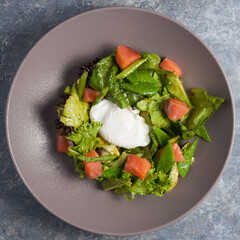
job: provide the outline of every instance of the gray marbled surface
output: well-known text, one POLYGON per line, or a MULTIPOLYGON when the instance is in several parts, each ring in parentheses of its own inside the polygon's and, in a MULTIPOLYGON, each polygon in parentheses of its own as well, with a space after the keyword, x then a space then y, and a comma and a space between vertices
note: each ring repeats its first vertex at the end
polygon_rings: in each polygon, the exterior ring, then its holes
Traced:
POLYGON ((239 160, 240 148, 240 13, 240 0, 208 0, 204 1, 198 0, 153 0, 149 1, 143 0, 72 0, 50 1, 44 0, 40 1, 32 0, 0 0, 0 239, 113 239, 235 239, 240 239, 240 180, 239 176, 240 168, 239 160), (32 196, 23 184, 16 171, 10 158, 5 137, 4 121, 5 117, 5 109, 8 91, 14 75, 19 65, 32 46, 46 33, 51 29, 68 18, 88 10, 108 6, 133 6, 145 8, 165 14, 184 24, 198 35, 214 52, 224 69, 231 87, 235 102, 236 112, 236 133, 234 147, 228 164, 223 175, 215 188, 203 203, 182 220, 164 229, 140 236, 128 237, 114 237, 97 235, 77 229, 58 219, 42 207, 32 196))

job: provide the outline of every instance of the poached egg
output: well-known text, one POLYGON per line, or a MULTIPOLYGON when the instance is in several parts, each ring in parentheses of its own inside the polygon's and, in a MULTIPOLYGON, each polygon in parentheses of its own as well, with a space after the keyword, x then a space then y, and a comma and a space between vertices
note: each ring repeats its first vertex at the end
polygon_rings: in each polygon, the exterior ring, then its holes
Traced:
POLYGON ((108 100, 104 99, 99 103, 93 106, 90 110, 90 119, 96 121, 101 122, 102 126, 99 131, 100 136, 103 138, 110 143, 111 143, 120 147, 123 147, 128 149, 131 148, 147 146, 150 142, 149 133, 149 128, 144 119, 140 116, 138 110, 134 110, 130 107, 122 109, 120 108, 114 103, 108 100))

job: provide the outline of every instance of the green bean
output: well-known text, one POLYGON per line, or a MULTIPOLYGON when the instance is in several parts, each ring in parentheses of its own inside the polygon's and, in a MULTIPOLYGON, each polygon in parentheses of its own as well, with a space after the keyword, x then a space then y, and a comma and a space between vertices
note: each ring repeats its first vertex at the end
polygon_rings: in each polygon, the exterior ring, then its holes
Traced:
POLYGON ((155 134, 153 129, 153 125, 151 121, 150 116, 148 112, 141 112, 141 114, 140 114, 145 120, 145 121, 149 128, 149 132, 150 132, 149 134, 152 141, 152 143, 151 147, 149 151, 150 151, 150 157, 151 157, 156 153, 158 145, 158 141, 155 134))
POLYGON ((65 94, 70 95, 71 93, 71 87, 69 86, 67 86, 64 91, 65 94))
POLYGON ((104 95, 105 97, 109 89, 108 87, 107 87, 103 89, 100 93, 96 99, 93 103, 92 105, 95 105, 101 102, 101 101, 104 97, 104 95))
POLYGON ((181 152, 184 154, 189 147, 190 147, 191 143, 189 142, 185 143, 181 148, 181 152))
POLYGON ((91 88, 92 88, 95 90, 100 91, 104 88, 105 84, 105 80, 109 70, 114 64, 114 58, 112 55, 102 59, 98 62, 97 63, 93 70, 89 83, 91 88))
POLYGON ((71 93, 76 93, 77 95, 77 82, 75 81, 71 89, 71 93))
POLYGON ((195 130, 201 126, 206 120, 206 116, 210 116, 210 115, 212 111, 212 109, 209 103, 208 107, 209 106, 208 108, 201 107, 197 107, 192 110, 191 113, 190 117, 187 124, 189 130, 195 130))
POLYGON ((141 94, 135 93, 131 91, 126 91, 127 97, 127 99, 129 103, 129 105, 133 106, 135 104, 139 101, 143 99, 143 96, 141 94))
POLYGON ((129 155, 125 152, 122 152, 121 156, 120 156, 116 159, 115 160, 110 162, 106 164, 106 166, 112 169, 114 168, 118 168, 122 166, 126 160, 128 156, 129 155))
POLYGON ((175 134, 176 135, 181 135, 182 133, 182 129, 179 121, 172 121, 172 125, 171 128, 175 134))
POLYGON ((84 71, 79 80, 78 87, 78 95, 81 102, 83 98, 84 90, 85 88, 88 75, 88 72, 86 71, 84 71))
POLYGON ((109 87, 109 91, 113 92, 114 93, 118 92, 119 90, 119 83, 117 79, 116 81, 116 76, 118 72, 118 67, 114 65, 114 66, 111 67, 106 77, 105 86, 109 87))
POLYGON ((110 94, 109 92, 108 97, 108 99, 112 101, 118 105, 121 109, 125 108, 129 106, 129 102, 127 98, 125 97, 123 92, 121 91, 118 92, 113 94, 112 93, 110 94))
POLYGON ((114 168, 116 169, 111 169, 107 170, 102 173, 101 177, 108 178, 115 178, 119 177, 119 174, 120 176, 122 170, 119 168, 114 168))
MULTIPOLYGON (((143 146, 144 152, 144 158, 149 159, 151 159, 153 155, 153 154, 149 148, 149 146, 145 146, 144 148, 143 146)), ((155 150, 154 148, 153 150, 155 150)))
POLYGON ((152 129, 152 125, 149 113, 145 111, 144 111, 140 113, 140 116, 143 117, 146 123, 149 127, 149 129, 152 129))
POLYGON ((178 100, 186 103, 189 107, 190 108, 192 108, 192 105, 188 97, 182 84, 182 83, 181 79, 180 81, 176 74, 167 74, 166 77, 161 80, 163 80, 163 84, 167 89, 168 91, 172 96, 173 97, 178 100))
POLYGON ((136 61, 128 67, 121 72, 116 76, 117 79, 121 79, 125 78, 130 74, 132 73, 139 67, 148 60, 146 59, 148 58, 143 58, 145 59, 141 59, 136 61))
MULTIPOLYGON (((160 158, 157 163, 157 169, 158 171, 162 171, 165 174, 169 171, 174 164, 175 163, 174 152, 173 154, 172 144, 169 142, 166 146, 160 158)), ((160 151, 157 155, 158 158, 160 151)))
MULTIPOLYGON (((206 129, 205 129, 204 125, 201 125, 200 127, 195 130, 189 131, 191 130, 187 131, 183 131, 182 134, 182 139, 187 140, 195 136, 196 134, 207 141, 211 143, 211 140, 206 129)), ((184 125, 183 128, 185 127, 184 125)))
POLYGON ((171 144, 178 143, 176 142, 180 141, 180 136, 178 136, 180 135, 176 136, 173 138, 172 138, 169 140, 167 141, 170 142, 171 144))
POLYGON ((77 156, 78 159, 86 162, 96 162, 98 161, 105 162, 113 160, 119 156, 115 155, 108 155, 100 157, 88 157, 81 155, 77 156))
POLYGON ((182 132, 182 136, 181 136, 183 140, 188 140, 192 138, 196 135, 196 132, 194 131, 184 131, 186 132, 182 132))
POLYGON ((170 138, 165 132, 158 127, 156 126, 154 126, 153 129, 160 145, 161 147, 165 146, 170 138))
POLYGON ((192 161, 193 155, 195 151, 198 140, 197 138, 189 147, 184 149, 183 152, 183 156, 185 160, 185 162, 178 162, 178 168, 179 174, 183 177, 185 177, 186 176, 192 161))
POLYGON ((196 131, 196 134, 201 137, 207 141, 211 143, 211 140, 205 127, 203 126, 205 125, 201 125, 196 131))

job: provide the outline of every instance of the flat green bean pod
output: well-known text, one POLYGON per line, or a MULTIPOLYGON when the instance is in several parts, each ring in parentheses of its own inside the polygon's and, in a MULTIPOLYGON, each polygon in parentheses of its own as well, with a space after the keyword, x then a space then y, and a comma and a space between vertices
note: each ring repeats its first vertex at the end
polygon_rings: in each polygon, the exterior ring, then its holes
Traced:
POLYGON ((128 67, 121 72, 115 77, 118 79, 123 79, 125 78, 132 73, 139 67, 148 60, 146 59, 148 58, 143 58, 145 59, 141 59, 136 61, 128 67))

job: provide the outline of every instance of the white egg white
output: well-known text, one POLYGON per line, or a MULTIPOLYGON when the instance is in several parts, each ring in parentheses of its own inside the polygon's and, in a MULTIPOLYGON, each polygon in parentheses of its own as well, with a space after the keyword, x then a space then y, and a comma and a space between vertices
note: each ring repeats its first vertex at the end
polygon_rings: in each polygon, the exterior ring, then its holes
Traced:
POLYGON ((93 106, 90 110, 90 119, 96 121, 101 122, 102 126, 99 131, 100 136, 103 138, 110 143, 111 143, 120 147, 128 148, 133 148, 141 146, 146 146, 150 143, 149 132, 149 128, 144 119, 138 114, 139 112, 138 110, 134 110, 130 107, 123 109, 119 108, 116 104, 108 100, 104 99, 99 103, 93 106))

